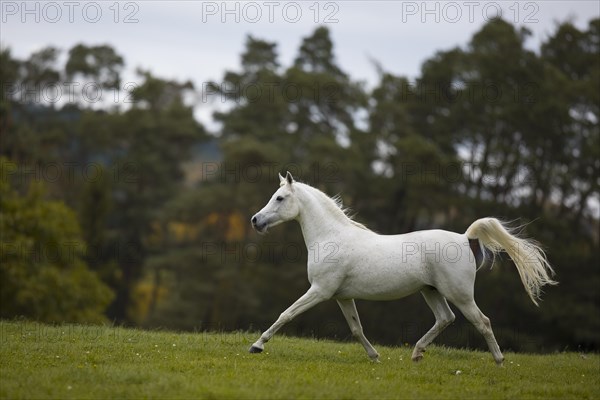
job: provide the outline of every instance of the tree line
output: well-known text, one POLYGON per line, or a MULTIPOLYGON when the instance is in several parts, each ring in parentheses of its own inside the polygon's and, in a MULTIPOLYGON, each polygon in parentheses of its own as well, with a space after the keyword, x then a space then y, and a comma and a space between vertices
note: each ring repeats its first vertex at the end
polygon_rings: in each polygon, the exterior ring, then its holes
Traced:
MULTIPOLYGON (((225 71, 221 80, 197 87, 193 82, 164 79, 138 68, 139 83, 126 88, 121 79, 126 59, 110 46, 78 45, 69 50, 66 65, 58 66, 59 49, 47 47, 20 61, 5 47, 0 54, 3 94, 0 110, 2 137, 2 251, 0 317, 9 319, 21 315, 49 322, 65 321, 92 322, 111 320, 126 324, 184 330, 262 330, 309 286, 306 280, 306 254, 298 227, 293 224, 278 227, 265 237, 254 234, 248 221, 278 186, 277 172, 290 170, 296 177, 331 194, 339 194, 361 222, 381 233, 399 233, 435 227, 463 232, 475 218, 490 215, 527 224, 524 231, 544 244, 560 285, 549 289, 539 310, 531 304, 509 259, 497 260, 495 269, 479 271, 475 291, 480 306, 492 319, 501 345, 512 350, 552 351, 567 348, 598 349, 600 316, 598 255, 599 131, 600 20, 594 19, 583 31, 567 22, 558 25, 535 52, 524 46, 531 32, 502 20, 489 21, 462 47, 439 51, 423 63, 417 79, 394 75, 375 63, 380 78, 374 89, 352 78, 337 61, 329 30, 320 26, 304 38, 291 66, 279 63, 277 44, 248 35, 238 71, 225 71), (210 133, 194 118, 194 98, 228 102, 228 109, 214 114, 220 130, 210 133), (66 82, 94 83, 65 101, 49 104, 48 99, 66 82), (131 100, 126 104, 88 100, 103 89, 131 100)), ((367 335, 377 342, 389 344, 414 343, 433 323, 420 296, 388 303, 358 302, 367 335)), ((323 304, 301 316, 286 329, 287 333, 345 339, 351 336, 335 304, 323 304)), ((453 345, 486 346, 460 317, 439 341, 453 345)))

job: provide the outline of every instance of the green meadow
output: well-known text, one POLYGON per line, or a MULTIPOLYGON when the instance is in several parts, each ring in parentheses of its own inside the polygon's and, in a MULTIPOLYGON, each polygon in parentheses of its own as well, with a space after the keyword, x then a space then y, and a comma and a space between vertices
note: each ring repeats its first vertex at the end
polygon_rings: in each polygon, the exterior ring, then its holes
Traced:
POLYGON ((329 399, 551 399, 600 399, 600 358, 598 354, 561 353, 546 355, 506 353, 503 367, 496 366, 489 352, 430 346, 422 363, 413 363, 410 358, 412 348, 376 346, 381 355, 381 363, 371 363, 359 344, 311 339, 292 338, 280 335, 273 338, 262 354, 248 354, 247 349, 257 336, 256 332, 216 333, 178 333, 99 326, 65 325, 51 326, 28 322, 0 322, 0 397, 8 399, 166 398, 205 399, 235 398, 258 399, 324 398, 329 399))

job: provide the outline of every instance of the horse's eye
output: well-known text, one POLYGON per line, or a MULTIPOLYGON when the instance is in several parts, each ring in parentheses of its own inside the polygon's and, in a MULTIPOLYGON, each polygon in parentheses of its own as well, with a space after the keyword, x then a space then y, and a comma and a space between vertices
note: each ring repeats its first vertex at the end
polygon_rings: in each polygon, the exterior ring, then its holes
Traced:
POLYGON ((280 202, 284 200, 284 197, 280 196, 279 195, 276 199, 276 201, 280 202))

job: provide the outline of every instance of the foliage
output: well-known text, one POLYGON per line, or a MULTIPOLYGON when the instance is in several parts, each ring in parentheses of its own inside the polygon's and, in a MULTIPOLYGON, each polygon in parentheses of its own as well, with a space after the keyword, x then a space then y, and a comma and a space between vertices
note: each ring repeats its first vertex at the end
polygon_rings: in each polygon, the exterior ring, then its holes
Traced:
MULTIPOLYGON (((95 273, 89 270, 83 259, 83 254, 86 249, 80 230, 75 213, 59 201, 45 201, 42 187, 35 185, 31 186, 26 196, 20 197, 9 185, 5 176, 0 183, 0 229, 2 233, 2 245, 0 269, 0 316, 4 318, 25 315, 33 317, 40 321, 56 321, 97 323, 105 320, 104 312, 113 297, 112 291, 102 283, 95 273)), ((2 169, 9 163, 2 158, 2 169)))
POLYGON ((75 79, 79 74, 83 78, 92 79, 95 83, 100 85, 104 88, 118 89, 120 85, 120 73, 124 63, 123 58, 115 52, 113 48, 107 45, 95 46, 87 46, 83 44, 77 44, 69 52, 69 58, 66 64, 65 69, 66 75, 68 79, 75 79))

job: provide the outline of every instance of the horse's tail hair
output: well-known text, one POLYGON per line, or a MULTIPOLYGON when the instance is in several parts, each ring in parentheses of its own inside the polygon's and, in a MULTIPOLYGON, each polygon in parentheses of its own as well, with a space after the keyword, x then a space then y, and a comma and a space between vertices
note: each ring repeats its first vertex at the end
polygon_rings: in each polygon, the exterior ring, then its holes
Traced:
POLYGON ((535 240, 520 237, 515 228, 511 228, 504 223, 495 218, 483 218, 477 220, 470 225, 465 234, 470 239, 478 239, 482 245, 493 253, 494 257, 502 251, 506 251, 515 264, 523 284, 533 303, 537 306, 541 293, 542 285, 554 285, 558 283, 550 278, 554 275, 554 271, 547 259, 545 252, 535 240))

